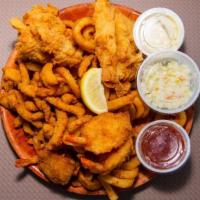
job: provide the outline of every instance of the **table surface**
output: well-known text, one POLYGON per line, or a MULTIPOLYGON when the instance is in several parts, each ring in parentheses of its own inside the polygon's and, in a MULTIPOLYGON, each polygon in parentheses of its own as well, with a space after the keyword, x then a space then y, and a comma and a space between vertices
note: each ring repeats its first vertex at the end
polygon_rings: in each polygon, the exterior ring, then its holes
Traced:
MULTIPOLYGON (((161 176, 157 178, 150 183, 136 191, 121 192, 120 199, 149 200, 180 200, 198 200, 200 196, 200 191, 199 187, 200 183, 200 137, 198 136, 200 128, 200 117, 199 113, 200 105, 200 101, 198 100, 195 106, 196 114, 191 139, 192 153, 191 158, 185 166, 178 172, 176 174, 161 176)), ((17 169, 14 167, 14 163, 17 158, 6 138, 2 125, 0 125, 0 199, 3 200, 41 200, 46 199, 50 200, 73 199, 81 199, 92 200, 94 197, 88 197, 80 196, 68 193, 56 186, 55 185, 47 184, 40 180, 27 169, 17 169)), ((139 0, 117 0, 112 3, 123 4, 142 12, 147 9, 154 7, 166 7, 172 9, 182 17, 185 27, 185 42, 181 50, 189 54, 200 66, 200 22, 198 18, 200 14, 200 0, 139 0)), ((92 2, 88 0, 65 0, 67 1, 59 0, 0 0, 0 66, 3 67, 11 50, 12 49, 17 35, 15 30, 10 27, 9 22, 10 17, 20 16, 34 4, 42 4, 51 3, 60 8, 62 8, 79 3, 92 2)), ((97 199, 106 199, 102 197, 95 197, 97 199)))

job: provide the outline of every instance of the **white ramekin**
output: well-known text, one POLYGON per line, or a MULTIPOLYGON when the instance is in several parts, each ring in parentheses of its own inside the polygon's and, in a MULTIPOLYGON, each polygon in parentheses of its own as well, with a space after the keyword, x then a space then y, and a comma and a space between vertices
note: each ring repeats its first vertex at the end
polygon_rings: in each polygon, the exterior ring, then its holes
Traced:
POLYGON ((172 114, 180 112, 185 110, 191 106, 196 101, 199 96, 200 90, 200 72, 198 67, 196 63, 186 54, 179 51, 162 51, 150 55, 144 60, 139 69, 137 77, 137 88, 140 95, 143 100, 149 107, 158 112, 168 114, 172 114), (177 62, 188 66, 192 74, 191 84, 191 88, 193 93, 191 97, 186 104, 174 109, 169 109, 159 108, 148 101, 144 93, 143 92, 141 85, 141 81, 144 70, 150 66, 159 62, 168 61, 173 61, 177 61, 177 62))
POLYGON ((133 35, 135 43, 139 50, 146 55, 151 55, 149 54, 154 53, 163 50, 177 50, 182 46, 184 39, 185 35, 185 31, 183 22, 181 18, 173 11, 167 8, 157 7, 159 8, 152 8, 147 10, 140 15, 136 21, 134 26, 133 35), (162 15, 162 14, 172 19, 176 22, 179 32, 178 40, 177 44, 170 48, 159 49, 155 49, 152 51, 150 51, 144 48, 143 43, 141 37, 143 34, 141 30, 141 28, 146 20, 148 20, 153 16, 158 15, 162 15))
POLYGON ((136 152, 137 156, 143 166, 149 170, 153 172, 161 174, 172 173, 181 168, 186 162, 190 156, 191 150, 190 139, 186 131, 181 126, 176 123, 172 121, 166 120, 159 120, 152 122, 145 126, 140 132, 136 140, 136 146, 135 144, 136 152), (147 163, 143 157, 141 149, 141 142, 146 130, 150 127, 155 125, 164 124, 162 123, 172 126, 179 131, 182 136, 185 143, 185 156, 181 162, 177 165, 174 167, 166 169, 159 169, 154 167, 147 163))

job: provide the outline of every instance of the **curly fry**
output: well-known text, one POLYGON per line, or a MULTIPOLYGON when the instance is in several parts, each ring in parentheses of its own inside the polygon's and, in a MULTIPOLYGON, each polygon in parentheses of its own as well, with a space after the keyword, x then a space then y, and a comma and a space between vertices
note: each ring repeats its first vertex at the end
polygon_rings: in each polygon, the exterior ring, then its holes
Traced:
POLYGON ((55 70, 60 74, 60 75, 64 77, 67 83, 71 89, 72 91, 75 95, 75 96, 79 98, 80 96, 80 90, 79 86, 76 82, 76 81, 72 75, 69 70, 63 67, 60 67, 55 70))
POLYGON ((63 102, 61 99, 53 97, 48 97, 46 98, 47 102, 48 102, 53 105, 57 108, 63 110, 63 111, 71 113, 77 116, 78 117, 80 117, 84 115, 85 111, 84 109, 78 106, 73 105, 69 105, 63 102))
POLYGON ((18 89, 24 94, 30 97, 35 97, 38 89, 38 87, 34 85, 29 85, 25 83, 19 83, 18 85, 18 89))
POLYGON ((48 150, 51 150, 58 146, 62 141, 63 134, 68 122, 68 117, 66 113, 67 112, 59 111, 61 110, 56 110, 56 115, 57 119, 53 133, 52 137, 51 138, 47 144, 47 146, 46 146, 48 150))
POLYGON ((88 56, 84 56, 82 62, 80 64, 78 71, 78 77, 79 75, 80 79, 87 70, 91 64, 92 61, 94 57, 94 55, 90 55, 88 56))
POLYGON ((94 26, 94 22, 92 18, 90 17, 85 17, 83 18, 82 18, 76 22, 74 27, 73 30, 73 36, 75 40, 81 48, 85 50, 85 51, 92 52, 94 51, 95 47, 95 41, 93 40, 86 40, 82 34, 83 29, 88 26, 94 26))
POLYGON ((69 123, 67 128, 70 133, 74 132, 76 130, 81 127, 81 126, 89 121, 92 117, 91 115, 85 115, 77 119, 70 122, 69 123))
POLYGON ((86 40, 90 40, 94 39, 95 27, 93 26, 86 26, 88 27, 84 28, 82 32, 83 36, 86 40))
POLYGON ((125 96, 120 97, 116 99, 108 101, 108 110, 110 111, 114 111, 124 106, 131 104, 136 96, 138 96, 138 92, 136 91, 132 91, 131 93, 125 96))

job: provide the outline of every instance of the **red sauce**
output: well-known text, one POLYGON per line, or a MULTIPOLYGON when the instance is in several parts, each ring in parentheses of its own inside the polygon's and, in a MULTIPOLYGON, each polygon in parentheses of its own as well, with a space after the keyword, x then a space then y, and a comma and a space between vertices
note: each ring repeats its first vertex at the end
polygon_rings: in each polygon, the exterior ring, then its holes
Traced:
POLYGON ((184 157, 185 155, 185 145, 184 140, 180 132, 172 126, 171 126, 167 124, 163 123, 158 125, 154 125, 148 128, 145 132, 141 142, 141 149, 143 153, 144 158, 148 164, 149 164, 155 168, 164 169, 166 169, 174 167, 180 163, 184 157))

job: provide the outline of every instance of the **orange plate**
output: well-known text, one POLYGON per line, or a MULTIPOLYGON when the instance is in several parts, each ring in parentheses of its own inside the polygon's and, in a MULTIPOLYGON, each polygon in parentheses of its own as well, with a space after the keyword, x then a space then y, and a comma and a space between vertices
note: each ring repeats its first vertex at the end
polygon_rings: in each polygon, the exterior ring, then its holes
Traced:
MULTIPOLYGON (((15 129, 13 125, 14 115, 3 107, 1 107, 2 120, 8 140, 15 151, 20 158, 26 158, 31 156, 35 154, 34 150, 31 146, 27 144, 27 139, 24 134, 22 129, 15 129)), ((61 19, 67 19, 76 20, 83 17, 90 16, 93 14, 93 8, 92 4, 81 4, 62 9, 59 14, 61 19)), ((143 185, 151 180, 155 175, 148 171, 141 168, 139 175, 135 183, 134 182, 133 188, 139 187, 139 186, 143 185)), ((71 185, 67 187, 67 191, 84 195, 104 195, 106 191, 102 190, 94 191, 89 191, 82 187, 75 187, 71 185)), ((134 20, 138 17, 140 13, 130 8, 123 6, 114 4, 114 6, 127 16, 134 20)), ((187 112, 188 121, 185 128, 189 134, 192 127, 194 110, 190 108, 187 112)), ((42 172, 38 168, 38 167, 33 165, 29 167, 32 172, 42 179, 48 182, 48 181, 42 172)), ((6 67, 14 67, 17 53, 15 49, 11 54, 6 64, 6 67)))

